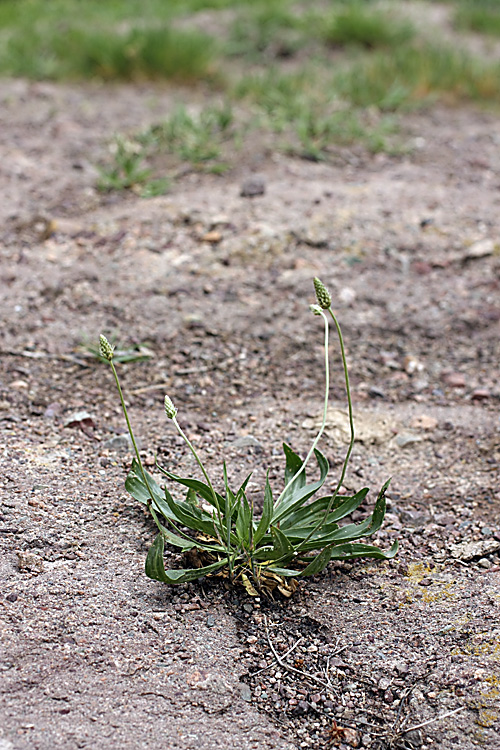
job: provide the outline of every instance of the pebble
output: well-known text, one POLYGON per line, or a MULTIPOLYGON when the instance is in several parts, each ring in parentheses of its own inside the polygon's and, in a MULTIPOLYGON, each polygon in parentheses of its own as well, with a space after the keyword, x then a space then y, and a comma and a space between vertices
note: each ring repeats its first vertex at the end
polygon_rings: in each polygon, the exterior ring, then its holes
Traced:
POLYGON ((26 381, 22 380, 16 380, 10 383, 10 388, 12 388, 18 390, 26 389, 28 388, 28 384, 26 381))
POLYGON ((443 382, 447 385, 452 388, 463 388, 466 384, 466 380, 463 374, 456 372, 443 373, 441 378, 443 382))
POLYGON ((50 419, 56 417, 60 414, 61 410, 61 405, 57 402, 53 402, 47 406, 43 414, 44 418, 50 419))
POLYGON ((39 556, 31 552, 25 551, 17 551, 19 570, 22 571, 36 572, 37 573, 43 572, 44 565, 43 564, 43 559, 39 556))
POLYGON ((475 389, 472 393, 471 395, 471 399, 475 401, 479 401, 486 400, 490 398, 490 393, 488 390, 484 389, 475 389))
POLYGON ((462 255, 461 258, 463 262, 470 260, 479 259, 485 257, 490 256, 494 253, 495 247, 494 241, 490 238, 484 238, 469 246, 462 255))
POLYGON ((74 412, 67 417, 63 423, 63 427, 72 427, 82 425, 90 427, 94 425, 94 423, 92 415, 86 411, 78 411, 74 412))
POLYGON ((220 231, 216 230, 211 230, 203 235, 201 238, 202 241, 212 244, 216 244, 220 243, 222 239, 222 235, 220 231))
POLYGON ((418 435, 410 433, 401 433, 396 436, 395 441, 396 445, 400 448, 405 448, 414 444, 422 441, 422 437, 418 435))
POLYGON ((125 434, 116 435, 104 442, 103 447, 106 449, 116 451, 127 451, 133 448, 132 441, 128 433, 123 433, 125 434))
POLYGON ((478 564, 481 568, 488 569, 493 566, 492 565, 491 561, 487 558, 483 558, 478 561, 478 564))
POLYGON ((436 418, 426 414, 421 414, 413 418, 410 423, 410 427, 419 429, 428 430, 433 430, 438 426, 438 421, 436 418))
POLYGON ((240 192, 240 197, 250 197, 259 196, 264 194, 266 189, 266 184, 264 178, 260 176, 256 175, 252 175, 252 176, 244 180, 241 185, 240 192))
POLYGON ((238 448, 254 447, 262 450, 262 445, 258 439, 251 435, 246 435, 248 436, 243 436, 238 438, 230 444, 232 446, 238 448))
POLYGON ((252 698, 252 693, 250 687, 245 683, 239 683, 238 688, 239 688, 240 696, 243 700, 247 702, 251 702, 252 698))

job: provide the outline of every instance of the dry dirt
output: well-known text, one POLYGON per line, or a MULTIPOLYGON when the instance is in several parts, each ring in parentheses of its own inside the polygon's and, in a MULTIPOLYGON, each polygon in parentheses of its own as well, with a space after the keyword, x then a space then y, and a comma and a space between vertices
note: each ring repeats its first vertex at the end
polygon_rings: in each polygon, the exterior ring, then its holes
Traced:
MULTIPOLYGON (((500 484, 499 480, 500 122, 496 115, 465 109, 436 109, 407 119, 409 154, 403 157, 371 156, 358 149, 340 150, 333 163, 316 164, 254 149, 235 155, 236 166, 224 176, 188 173, 168 196, 146 200, 130 195, 101 196, 95 191, 96 169, 113 132, 151 123, 168 112, 177 95, 167 88, 69 87, 4 80, 0 85, 0 234, 1 242, 0 421, 2 430, 0 539, 4 552, 0 565, 1 665, 0 750, 190 748, 365 748, 418 750, 500 748, 500 484), (315 274, 330 287, 347 342, 358 436, 345 488, 378 487, 390 475, 389 512, 378 542, 385 546, 399 536, 402 551, 394 561, 331 565, 324 575, 302 584, 293 601, 256 601, 213 580, 172 589, 145 578, 142 567, 155 530, 123 488, 131 457, 110 373, 80 346, 103 332, 129 347, 141 344, 155 352, 151 361, 119 366, 132 416, 148 466, 155 458, 179 472, 195 470, 163 414, 162 397, 167 391, 179 407, 179 419, 218 477, 224 456, 235 480, 253 467, 251 491, 258 502, 266 470, 278 487, 283 439, 299 452, 307 450, 321 406, 322 362, 320 325, 308 311, 315 274), (241 182, 257 173, 265 182, 264 196, 240 197, 241 182)), ((342 378, 335 354, 331 410, 323 449, 332 464, 332 486, 345 449, 342 378)))

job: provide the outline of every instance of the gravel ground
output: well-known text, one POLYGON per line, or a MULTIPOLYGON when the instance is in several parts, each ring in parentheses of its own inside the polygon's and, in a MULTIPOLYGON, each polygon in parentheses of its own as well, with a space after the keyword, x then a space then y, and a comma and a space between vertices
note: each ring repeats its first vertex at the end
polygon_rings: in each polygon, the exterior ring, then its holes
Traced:
MULTIPOLYGON (((499 748, 500 456, 499 285, 500 123, 494 115, 466 109, 439 109, 409 116, 405 124, 412 149, 405 157, 371 156, 358 149, 339 151, 332 163, 317 164, 257 151, 240 154, 237 165, 225 176, 187 174, 170 195, 145 201, 130 195, 104 197, 95 191, 96 168, 112 132, 150 123, 171 107, 176 95, 167 90, 126 87, 70 87, 1 82, 0 181, 5 198, 0 206, 2 296, 0 302, 1 545, 1 750, 164 747, 173 748, 400 748, 404 750, 499 748), (307 312, 315 274, 330 286, 347 343, 358 436, 344 490, 372 487, 364 514, 381 484, 392 475, 387 520, 376 541, 385 547, 398 536, 401 553, 391 562, 334 564, 320 577, 301 585, 291 601, 254 601, 214 580, 171 589, 144 577, 144 558, 154 535, 150 522, 122 489, 131 458, 109 370, 90 356, 86 342, 113 333, 125 348, 142 345, 155 353, 150 361, 119 365, 145 462, 153 468, 155 457, 180 473, 195 469, 161 412, 164 392, 174 397, 182 423, 212 469, 219 473, 223 455, 235 480, 254 469, 250 490, 258 505, 267 469, 276 487, 282 472, 281 442, 286 439, 298 453, 308 449, 321 406, 321 342, 316 320, 307 312), (241 197, 241 185, 258 175, 264 195, 241 197)), ((342 384, 335 356, 332 402, 323 448, 332 466, 332 486, 345 449, 342 384)))

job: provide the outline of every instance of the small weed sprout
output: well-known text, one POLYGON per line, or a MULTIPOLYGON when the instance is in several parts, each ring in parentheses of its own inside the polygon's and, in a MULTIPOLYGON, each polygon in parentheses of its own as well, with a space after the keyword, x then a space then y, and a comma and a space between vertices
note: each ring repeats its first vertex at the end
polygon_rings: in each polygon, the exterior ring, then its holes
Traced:
POLYGON ((168 481, 185 489, 184 497, 174 498, 168 486, 161 488, 143 466, 133 433, 114 363, 114 351, 104 336, 100 336, 100 354, 111 366, 134 449, 135 457, 125 484, 127 490, 134 498, 148 507, 158 529, 158 534, 147 555, 146 573, 150 578, 170 584, 184 583, 209 575, 225 576, 232 584, 241 583, 250 595, 269 593, 276 589, 286 596, 291 596, 297 585, 297 579, 320 573, 332 559, 343 560, 359 557, 390 559, 398 552, 398 541, 386 552, 364 541, 381 527, 386 511, 385 495, 390 480, 384 484, 378 495, 373 512, 363 522, 340 525, 339 521, 351 515, 366 498, 368 487, 351 496, 340 495, 354 442, 354 425, 348 373, 342 332, 331 305, 331 295, 319 279, 314 279, 317 304, 311 305, 311 311, 324 321, 325 388, 322 424, 304 461, 287 444, 283 445, 285 457, 284 488, 276 499, 267 477, 265 486, 263 507, 259 518, 255 518, 253 502, 247 496, 248 475, 236 492, 229 487, 227 467, 223 464, 223 493, 217 492, 199 455, 177 420, 177 409, 169 396, 165 396, 165 413, 195 458, 203 478, 182 477, 162 467, 157 467, 168 481), (338 336, 347 397, 350 439, 334 494, 317 496, 326 479, 329 469, 327 460, 317 447, 326 425, 329 390, 329 358, 328 354, 329 322, 327 314, 332 318, 338 336), (164 543, 172 545, 197 563, 199 567, 166 570, 164 566, 164 543), (321 473, 318 480, 307 483, 306 469, 313 456, 321 473))

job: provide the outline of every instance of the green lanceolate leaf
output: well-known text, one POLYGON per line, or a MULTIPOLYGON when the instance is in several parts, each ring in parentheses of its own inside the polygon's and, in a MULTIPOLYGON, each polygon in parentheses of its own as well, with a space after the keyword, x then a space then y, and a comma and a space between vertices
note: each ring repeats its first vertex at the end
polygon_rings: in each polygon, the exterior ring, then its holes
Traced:
MULTIPOLYGON (((150 495, 142 474, 138 461, 134 458, 131 469, 127 477, 125 484, 126 489, 133 498, 148 506, 150 499, 150 495)), ((154 499, 154 507, 166 518, 174 519, 175 517, 170 510, 164 499, 164 494, 161 488, 150 474, 144 470, 147 481, 154 499)))
POLYGON ((265 566, 265 570, 284 577, 296 577, 300 575, 300 571, 272 566, 265 566))
POLYGON ((199 508, 199 504, 196 493, 192 488, 189 488, 186 494, 186 498, 185 503, 195 508, 199 508))
POLYGON ((165 499, 173 517, 185 526, 189 528, 210 536, 216 536, 214 527, 214 523, 210 516, 199 509, 185 503, 174 500, 168 491, 169 490, 165 490, 165 499))
POLYGON ((253 473, 254 472, 250 472, 245 479, 238 490, 237 495, 239 495, 247 490, 246 489, 246 488, 251 477, 253 473))
POLYGON ((149 578, 170 584, 178 584, 192 581, 214 572, 227 564, 226 560, 219 561, 210 565, 201 568, 172 570, 165 571, 163 558, 164 552, 164 542, 162 534, 158 534, 153 544, 149 550, 146 561, 145 570, 146 574, 149 578))
POLYGON ((258 545, 267 532, 271 522, 273 511, 273 499, 272 490, 269 483, 269 475, 267 475, 266 482, 262 515, 254 536, 254 544, 258 545))
MULTIPOLYGON (((287 444, 283 443, 283 448, 286 461, 284 483, 285 481, 285 487, 298 472, 303 464, 302 460, 287 444)), ((306 481, 306 475, 304 470, 291 487, 293 488, 305 486, 306 481)))
POLYGON ((277 553, 277 557, 274 559, 283 558, 291 558, 294 553, 294 549, 287 537, 279 528, 272 526, 271 530, 275 552, 277 553))
MULTIPOLYGON (((171 480, 176 482, 184 486, 192 489, 199 495, 214 507, 217 508, 211 489, 208 485, 199 480, 181 477, 170 472, 158 466, 158 469, 171 480)), ((216 492, 216 497, 219 503, 220 508, 224 508, 224 499, 216 492)))
POLYGON ((273 516, 273 524, 277 523, 299 508, 322 487, 328 473, 329 467, 328 461, 319 450, 314 451, 321 475, 319 480, 311 484, 302 486, 300 489, 295 489, 293 485, 286 494, 284 499, 279 506, 276 507, 273 516))
POLYGON ((254 560, 263 561, 277 560, 280 556, 274 547, 270 546, 262 546, 254 552, 253 557, 254 560))
MULTIPOLYGON (((308 505, 302 507, 297 511, 283 519, 279 528, 288 529, 297 526, 304 526, 305 521, 310 528, 315 526, 322 517, 331 500, 331 495, 318 499, 308 505)), ((364 488, 353 496, 342 497, 340 504, 334 503, 334 508, 324 521, 324 525, 326 526, 339 520, 350 514, 357 509, 368 493, 368 488, 364 488)))
POLYGON ((379 492, 373 513, 371 517, 371 522, 368 530, 366 536, 372 535, 374 533, 381 527, 386 511, 386 499, 385 494, 389 486, 391 480, 389 479, 383 486, 379 492))
POLYGON ((307 576, 314 575, 322 571, 328 564, 332 556, 333 547, 329 546, 324 549, 317 555, 314 558, 301 573, 301 577, 305 577, 307 576))
POLYGON ((233 509, 236 504, 236 499, 229 486, 227 472, 226 464, 224 460, 223 467, 223 473, 226 493, 224 500, 224 517, 226 524, 226 532, 225 543, 229 551, 231 544, 232 521, 233 509))
POLYGON ((172 532, 161 524, 160 525, 161 533, 163 536, 165 541, 174 546, 179 547, 184 551, 194 548, 199 546, 198 541, 188 536, 190 535, 181 536, 176 534, 172 532))
POLYGON ((384 552, 379 548, 375 546, 361 543, 356 543, 339 545, 333 546, 331 559, 346 559, 358 557, 369 557, 381 559, 391 559, 396 555, 399 547, 399 542, 396 540, 388 551, 384 552))
POLYGON ((248 548, 251 541, 252 533, 252 525, 253 521, 252 516, 252 512, 244 491, 240 496, 240 500, 238 514, 236 521, 235 528, 237 538, 244 548, 248 548))
POLYGON ((366 536, 368 531, 371 519, 367 519, 359 524, 349 524, 331 531, 327 529, 320 530, 307 542, 301 547, 301 551, 309 551, 335 543, 355 540, 366 536))

